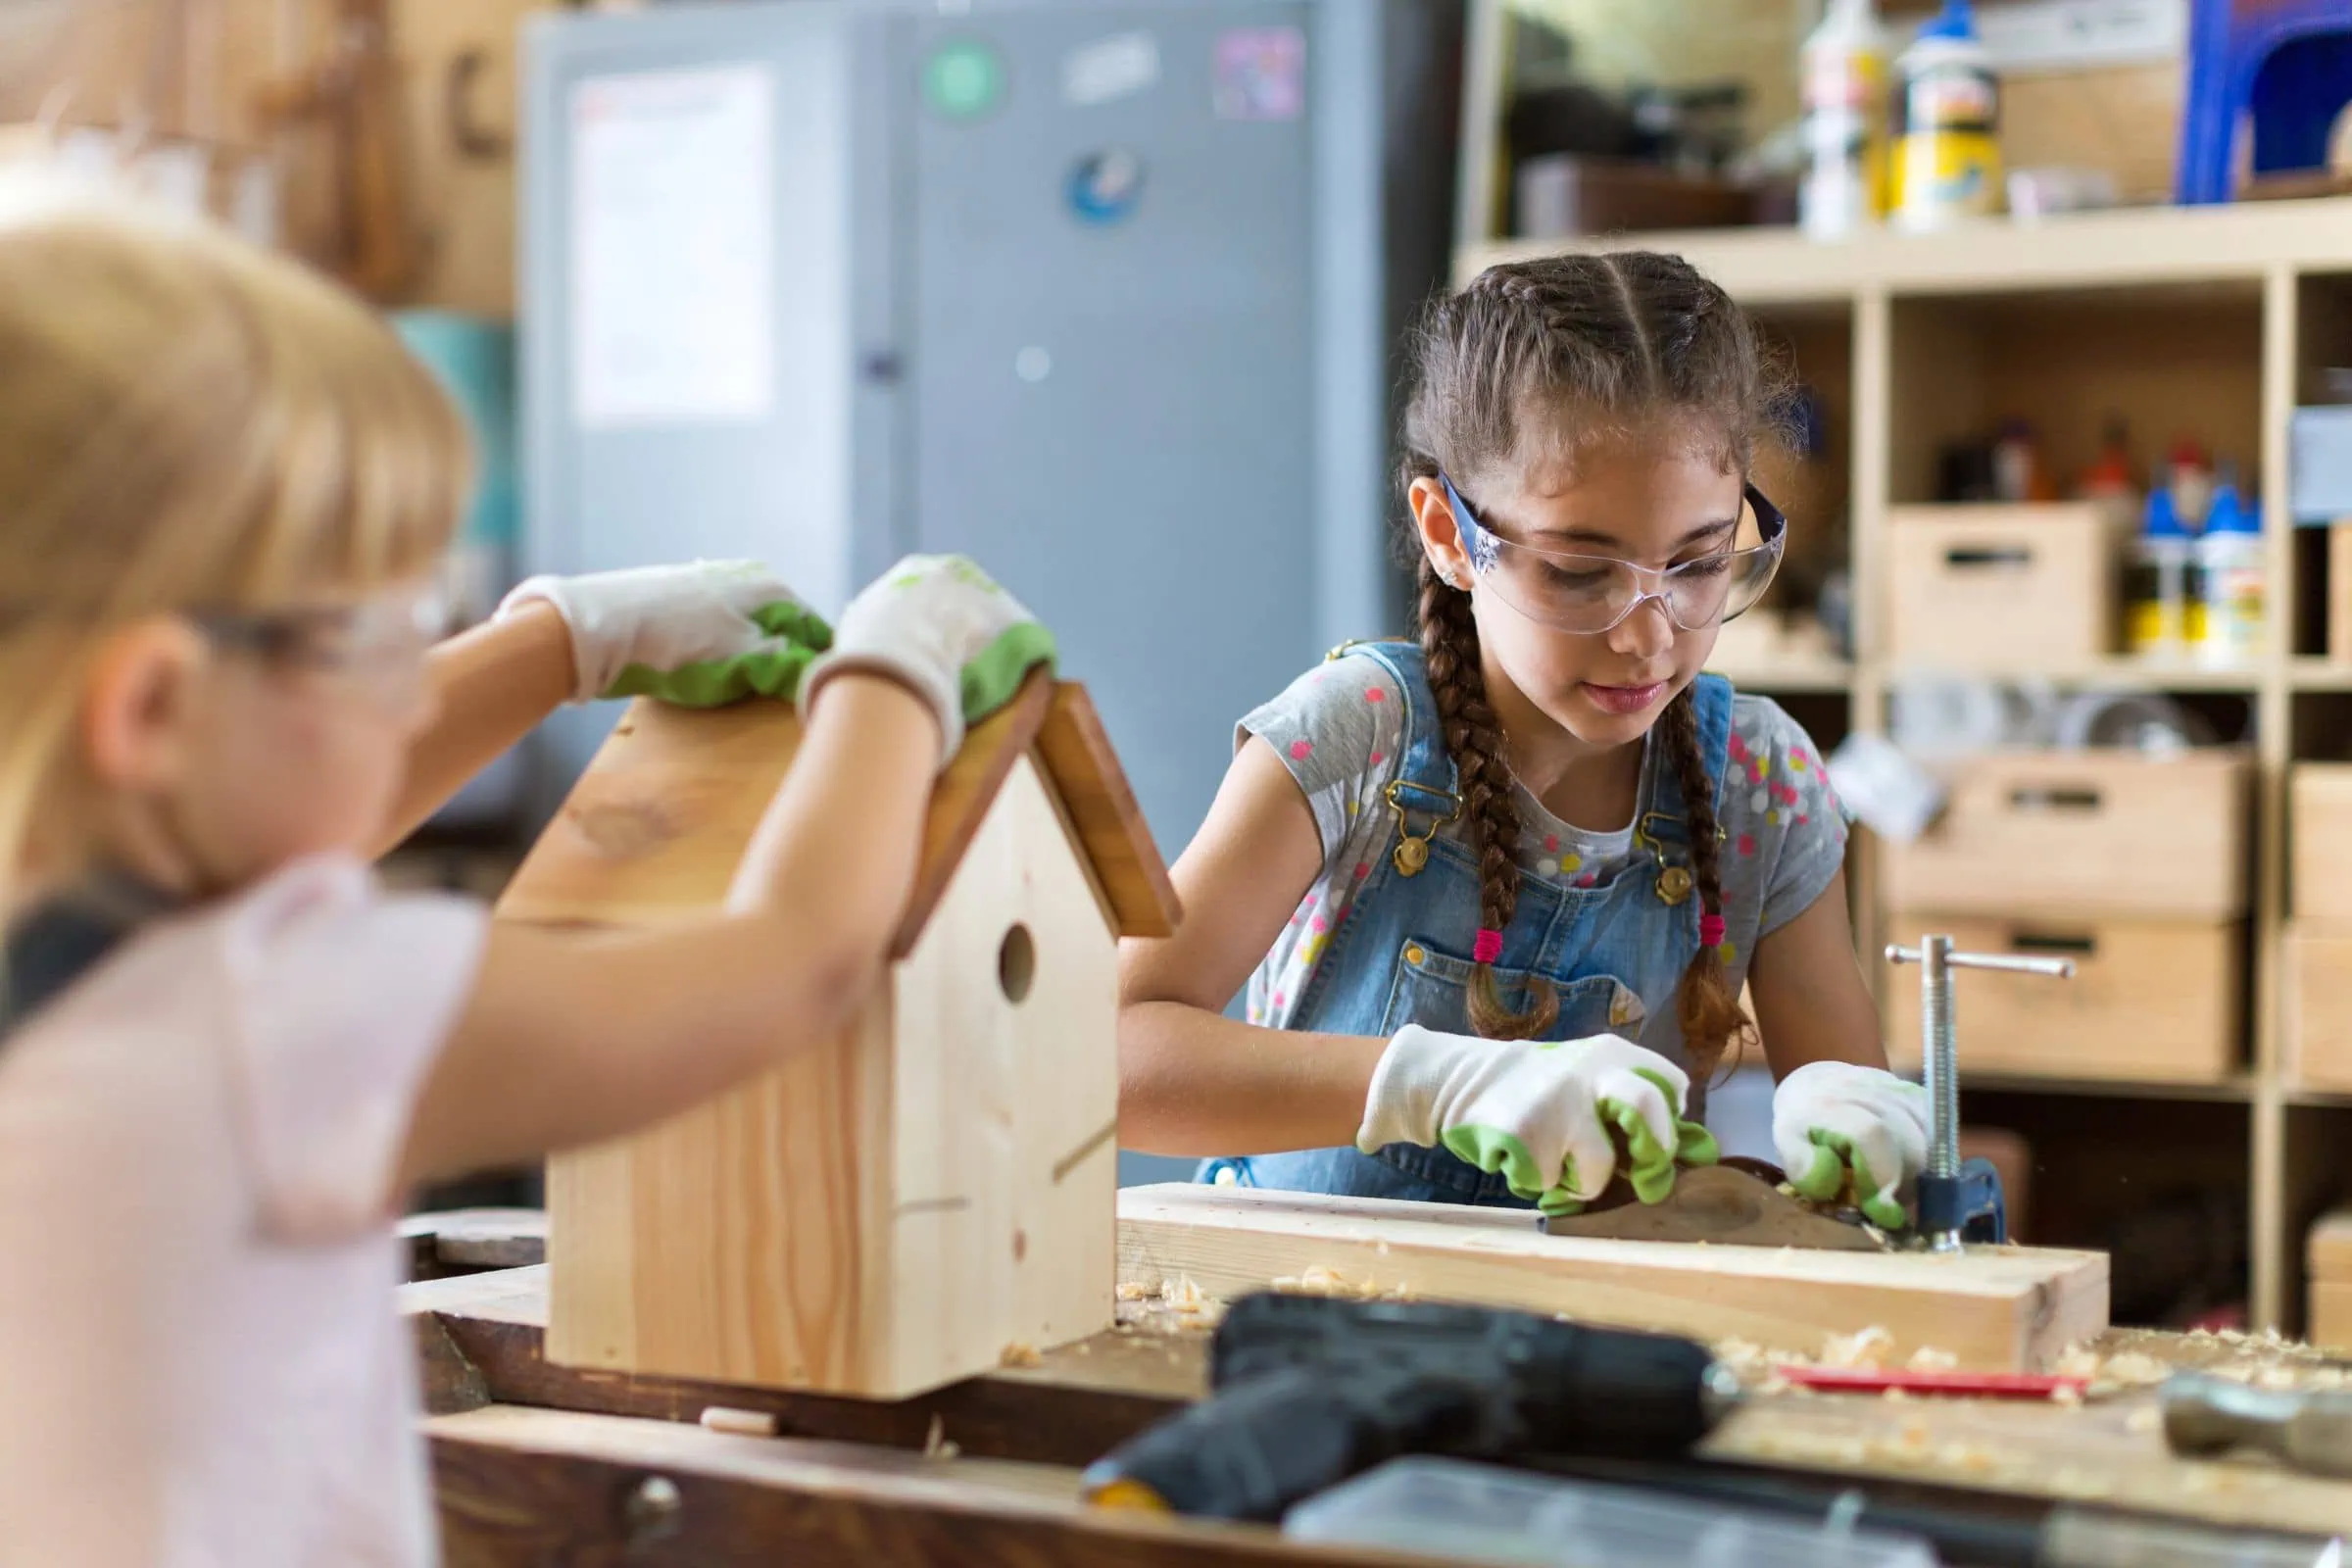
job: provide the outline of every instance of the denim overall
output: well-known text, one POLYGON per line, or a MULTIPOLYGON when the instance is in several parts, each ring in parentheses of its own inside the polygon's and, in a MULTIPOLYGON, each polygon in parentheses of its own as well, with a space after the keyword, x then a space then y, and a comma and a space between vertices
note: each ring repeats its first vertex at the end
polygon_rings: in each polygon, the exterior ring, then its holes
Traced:
MULTIPOLYGON (((1418 849, 1396 855, 1408 830, 1395 827, 1303 990, 1288 1030, 1386 1038, 1407 1024, 1470 1035, 1467 998, 1480 912, 1478 861, 1471 847, 1436 836, 1436 824, 1457 809, 1456 783, 1418 645, 1392 642, 1359 646, 1352 653, 1381 661, 1402 701, 1408 741, 1398 780, 1390 793, 1416 841, 1426 838, 1426 863, 1407 874, 1418 849)), ((1611 879, 1588 888, 1559 886, 1525 876, 1495 973, 1499 995, 1515 1010, 1525 1007, 1528 976, 1548 977, 1560 998, 1557 1021, 1543 1038, 1561 1041, 1611 1032, 1636 1040, 1650 1016, 1672 1017, 1676 989, 1698 944, 1699 902, 1689 881, 1689 841, 1675 770, 1646 747, 1638 795, 1634 854, 1611 879)), ((1521 1206, 1499 1174, 1487 1174, 1444 1150, 1396 1143, 1370 1155, 1344 1148, 1208 1160, 1197 1179, 1340 1195, 1521 1206)), ((1723 678, 1702 674, 1693 687, 1702 756, 1720 803, 1735 695, 1723 678)))

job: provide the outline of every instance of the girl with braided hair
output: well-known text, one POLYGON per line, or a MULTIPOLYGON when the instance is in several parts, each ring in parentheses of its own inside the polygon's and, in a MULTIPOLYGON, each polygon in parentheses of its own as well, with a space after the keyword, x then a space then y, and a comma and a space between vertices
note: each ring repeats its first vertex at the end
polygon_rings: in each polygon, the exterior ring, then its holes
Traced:
POLYGON ((1781 708, 1700 671, 1724 620, 1754 604, 1778 567, 1788 524, 1748 477, 1783 401, 1757 330, 1721 290, 1678 257, 1633 252, 1500 265, 1431 308, 1416 336, 1401 478, 1420 582, 1418 641, 1350 646, 1242 721, 1227 782, 1174 874, 1190 917, 1170 940, 1128 945, 1122 976, 1122 1131, 1133 1148, 1210 1156, 1203 1177, 1277 1188, 1576 1211, 1622 1174, 1642 1201, 1665 1197, 1678 1166, 1717 1157, 1701 1122, 1706 1080, 1756 1034, 1776 1077, 1774 1143, 1798 1189, 1825 1199, 1852 1180, 1867 1211, 1892 1225, 1926 1152, 1925 1094, 1888 1072, 1844 907, 1844 822, 1809 738, 1781 708), (1222 1014, 1248 975, 1248 1021, 1222 1014))

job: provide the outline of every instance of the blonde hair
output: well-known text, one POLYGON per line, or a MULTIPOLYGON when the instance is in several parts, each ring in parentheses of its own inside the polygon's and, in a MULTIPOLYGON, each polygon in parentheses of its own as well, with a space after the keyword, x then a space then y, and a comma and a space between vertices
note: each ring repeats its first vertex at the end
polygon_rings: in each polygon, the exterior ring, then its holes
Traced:
POLYGON ((33 860, 45 881, 81 873, 93 849, 73 803, 86 796, 73 738, 85 682, 108 636, 135 620, 191 609, 268 611, 395 582, 429 570, 446 544, 471 482, 470 449, 462 419, 433 379, 376 316, 321 278, 209 226, 45 189, 0 183, 0 920, 14 912, 33 860))

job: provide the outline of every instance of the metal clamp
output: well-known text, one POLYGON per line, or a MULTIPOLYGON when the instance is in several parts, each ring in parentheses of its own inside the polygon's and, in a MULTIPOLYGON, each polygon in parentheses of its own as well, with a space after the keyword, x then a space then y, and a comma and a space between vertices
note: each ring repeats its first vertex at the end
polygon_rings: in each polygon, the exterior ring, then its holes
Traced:
POLYGON ((1958 1149, 1959 1095, 1956 1073, 1955 1010, 1949 969, 1960 967, 2071 978, 2076 974, 2073 960, 2013 956, 1955 953, 1949 935, 1927 935, 1916 950, 1889 945, 1885 956, 1893 964, 1916 963, 1922 966, 1922 1042, 1931 1122, 1931 1143, 1927 1169, 1919 1183, 1919 1227, 1931 1250, 1960 1251, 1972 1215, 1991 1210, 1995 1232, 2005 1233, 2005 1214, 1991 1170, 1964 1171, 1958 1149))

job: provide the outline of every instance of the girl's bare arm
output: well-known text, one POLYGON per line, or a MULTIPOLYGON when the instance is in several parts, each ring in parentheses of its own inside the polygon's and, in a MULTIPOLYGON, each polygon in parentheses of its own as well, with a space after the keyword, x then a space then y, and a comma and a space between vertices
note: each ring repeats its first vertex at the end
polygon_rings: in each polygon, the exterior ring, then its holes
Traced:
POLYGON ((437 706, 437 718, 412 745, 406 778, 377 853, 386 853, 436 812, 469 781, 530 732, 571 695, 574 673, 570 634, 560 613, 546 602, 531 602, 500 619, 471 628, 436 646, 428 656, 428 676, 437 706))
POLYGON ((1803 913, 1760 940, 1749 970, 1748 987, 1766 1055, 1776 1080, 1814 1060, 1840 1060, 1878 1068, 1886 1066, 1878 1011, 1859 965, 1847 906, 1846 887, 1842 870, 1803 913))
POLYGON ((1268 744, 1253 737, 1238 753, 1205 822, 1171 871, 1187 915, 1174 937, 1122 944, 1120 1036, 1122 1143, 1139 1151, 1177 1155, 1244 1154, 1351 1144, 1360 1125, 1372 1073, 1387 1041, 1282 1031, 1231 1021, 1222 1010, 1265 955, 1323 866, 1319 836, 1306 801, 1268 744))
POLYGON ((595 935, 494 926, 478 980, 452 1038, 430 1074, 414 1116, 397 1188, 618 1135, 684 1109, 842 1030, 870 996, 911 889, 942 737, 926 703, 890 679, 848 671, 833 681, 808 722, 801 748, 740 867, 724 913, 706 921, 638 934, 595 935))

